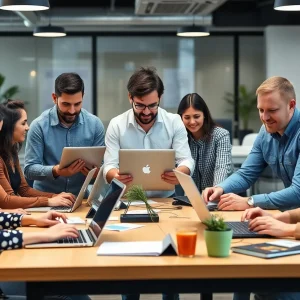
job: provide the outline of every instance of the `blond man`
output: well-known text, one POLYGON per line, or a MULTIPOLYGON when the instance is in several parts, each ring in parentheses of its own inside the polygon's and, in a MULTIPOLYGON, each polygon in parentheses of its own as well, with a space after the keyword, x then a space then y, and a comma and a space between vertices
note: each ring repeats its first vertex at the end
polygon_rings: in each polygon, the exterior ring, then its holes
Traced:
POLYGON ((285 210, 300 207, 300 161, 299 157, 300 151, 300 113, 296 106, 296 98, 293 85, 285 78, 275 76, 268 79, 261 84, 256 91, 257 99, 257 106, 260 118, 263 124, 257 137, 250 153, 240 169, 229 177, 224 181, 216 186, 207 188, 203 192, 203 197, 206 202, 219 199, 218 207, 222 210, 244 210, 253 207, 259 207, 267 209, 276 209, 285 210), (285 187, 284 189, 267 194, 260 194, 249 197, 241 197, 236 194, 247 190, 259 177, 262 171, 269 165, 276 176, 281 179, 285 187))

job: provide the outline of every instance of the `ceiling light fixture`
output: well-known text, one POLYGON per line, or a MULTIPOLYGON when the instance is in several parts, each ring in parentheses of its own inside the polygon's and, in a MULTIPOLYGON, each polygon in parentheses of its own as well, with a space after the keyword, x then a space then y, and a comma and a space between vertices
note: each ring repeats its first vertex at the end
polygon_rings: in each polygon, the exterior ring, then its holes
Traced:
POLYGON ((34 36, 39 37, 62 37, 66 36, 66 33, 63 27, 57 26, 53 26, 50 24, 47 26, 40 26, 36 27, 33 33, 34 36))
POLYGON ((35 11, 46 10, 50 8, 48 0, 0 0, 0 9, 4 10, 17 11, 35 11))
POLYGON ((182 37, 200 37, 209 36, 210 34, 206 26, 198 26, 192 25, 194 26, 188 26, 180 27, 177 31, 177 36, 182 37))
POLYGON ((274 7, 275 10, 286 11, 300 11, 300 0, 275 0, 274 7))

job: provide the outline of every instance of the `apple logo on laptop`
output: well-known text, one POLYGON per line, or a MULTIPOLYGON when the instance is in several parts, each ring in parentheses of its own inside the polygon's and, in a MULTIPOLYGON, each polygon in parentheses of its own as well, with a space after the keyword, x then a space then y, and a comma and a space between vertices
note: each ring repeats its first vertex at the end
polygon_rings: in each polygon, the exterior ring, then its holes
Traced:
POLYGON ((151 173, 150 168, 151 167, 147 164, 146 166, 142 168, 143 173, 146 174, 150 174, 151 173))

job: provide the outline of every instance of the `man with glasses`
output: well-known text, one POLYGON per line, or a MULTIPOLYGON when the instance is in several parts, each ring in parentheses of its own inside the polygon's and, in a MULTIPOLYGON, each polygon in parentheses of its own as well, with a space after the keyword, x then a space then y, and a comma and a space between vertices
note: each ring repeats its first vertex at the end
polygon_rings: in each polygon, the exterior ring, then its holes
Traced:
MULTIPOLYGON (((188 143, 187 135, 185 127, 179 115, 170 113, 159 107, 161 97, 164 91, 163 83, 154 68, 140 68, 131 77, 127 85, 129 102, 133 108, 111 120, 107 130, 105 138, 106 150, 104 157, 104 176, 109 183, 114 177, 126 184, 130 183, 133 179, 130 174, 119 174, 119 149, 175 149, 175 162, 178 170, 187 174, 193 173, 194 164, 188 143)), ((174 172, 166 172, 162 175, 162 179, 168 183, 175 185, 179 183, 178 182, 174 172)), ((148 191, 148 196, 154 197, 170 197, 175 191, 156 191, 155 194, 148 191)), ((139 294, 132 294, 128 295, 123 295, 123 300, 134 300, 139 299, 139 294)), ((167 300, 179 299, 179 295, 175 294, 164 294, 163 299, 167 300)))
MULTIPOLYGON (((43 191, 58 193, 64 191, 77 195, 82 185, 89 170, 85 165, 84 161, 80 159, 75 161, 68 167, 60 169, 59 164, 63 148, 70 147, 103 146, 105 133, 103 124, 97 116, 93 115, 82 108, 82 104, 84 93, 84 82, 78 74, 74 73, 63 73, 55 79, 55 91, 52 95, 54 106, 44 112, 32 122, 27 137, 27 141, 25 151, 25 165, 24 172, 27 179, 34 180, 34 188, 43 191)), ((97 175, 95 171, 94 177, 97 175)))

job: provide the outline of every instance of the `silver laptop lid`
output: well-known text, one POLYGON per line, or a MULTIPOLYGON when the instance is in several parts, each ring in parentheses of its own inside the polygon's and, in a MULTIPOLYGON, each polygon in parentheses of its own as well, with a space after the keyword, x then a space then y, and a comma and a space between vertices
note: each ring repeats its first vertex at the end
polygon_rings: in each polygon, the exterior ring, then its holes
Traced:
POLYGON ((125 185, 116 179, 113 179, 105 196, 101 202, 99 207, 89 226, 89 228, 93 233, 95 236, 97 240, 95 244, 96 246, 99 241, 101 233, 112 212, 113 211, 115 206, 118 201, 122 196, 126 188, 126 185, 125 185))
POLYGON ((210 218, 211 216, 209 211, 206 205, 204 200, 203 200, 199 191, 191 176, 188 175, 176 170, 173 170, 178 180, 185 192, 185 193, 190 201, 200 220, 205 220, 210 218))
POLYGON ((97 168, 93 168, 95 169, 90 170, 82 186, 74 204, 72 208, 72 212, 73 211, 78 208, 81 204, 85 194, 87 188, 89 184, 92 179, 95 172, 96 172, 97 168))
POLYGON ((161 175, 166 171, 172 171, 175 167, 175 149, 119 149, 119 170, 120 174, 130 174, 133 176, 133 180, 131 184, 126 186, 134 185, 132 184, 142 185, 143 189, 147 191, 155 191, 174 190, 174 185, 167 183, 161 179, 161 175))
POLYGON ((96 178, 93 186, 88 197, 87 202, 90 206, 94 205, 98 206, 101 204, 100 203, 106 194, 108 190, 109 186, 110 185, 106 183, 103 176, 103 166, 101 166, 101 167, 96 178))

